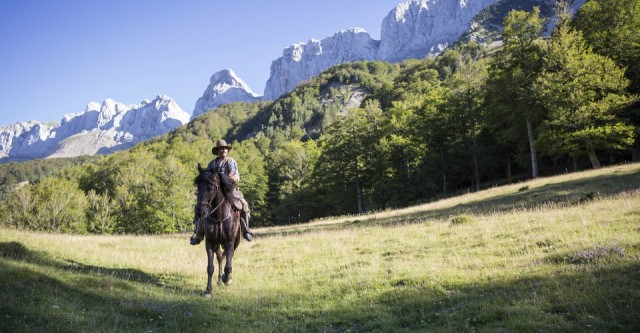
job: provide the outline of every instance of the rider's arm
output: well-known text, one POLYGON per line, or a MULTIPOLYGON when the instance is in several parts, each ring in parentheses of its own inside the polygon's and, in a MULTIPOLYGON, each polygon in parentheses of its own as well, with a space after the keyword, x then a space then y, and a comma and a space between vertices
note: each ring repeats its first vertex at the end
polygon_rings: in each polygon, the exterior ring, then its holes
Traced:
POLYGON ((229 179, 230 177, 233 181, 237 183, 239 179, 239 176, 237 175, 238 174, 233 173, 229 174, 229 179))
POLYGON ((234 159, 229 159, 229 172, 228 176, 235 182, 237 183, 239 181, 240 177, 237 165, 234 159))

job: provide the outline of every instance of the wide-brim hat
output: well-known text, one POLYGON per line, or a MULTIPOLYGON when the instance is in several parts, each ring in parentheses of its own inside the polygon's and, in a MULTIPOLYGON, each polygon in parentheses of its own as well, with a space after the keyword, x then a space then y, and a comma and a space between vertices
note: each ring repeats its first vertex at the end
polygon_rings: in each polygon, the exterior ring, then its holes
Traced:
POLYGON ((216 146, 212 148, 212 153, 216 155, 218 154, 219 149, 223 148, 227 148, 230 151, 232 148, 232 146, 228 145, 225 140, 219 140, 216 144, 216 146))

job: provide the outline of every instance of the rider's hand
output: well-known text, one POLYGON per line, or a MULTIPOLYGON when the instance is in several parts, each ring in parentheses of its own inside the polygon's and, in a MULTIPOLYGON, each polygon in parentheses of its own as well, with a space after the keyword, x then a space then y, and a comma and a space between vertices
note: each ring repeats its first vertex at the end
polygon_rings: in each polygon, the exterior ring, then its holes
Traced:
POLYGON ((239 179, 237 175, 238 174, 233 173, 235 174, 230 174, 229 177, 230 178, 235 182, 233 183, 237 183, 239 179))

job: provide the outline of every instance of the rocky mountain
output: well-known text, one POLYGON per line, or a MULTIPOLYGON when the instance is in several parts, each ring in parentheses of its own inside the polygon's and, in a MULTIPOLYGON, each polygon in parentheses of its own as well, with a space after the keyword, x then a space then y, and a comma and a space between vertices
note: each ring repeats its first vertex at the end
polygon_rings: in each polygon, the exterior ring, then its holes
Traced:
POLYGON ((439 54, 450 44, 455 42, 470 28, 469 24, 476 14, 499 0, 420 0, 401 3, 385 17, 382 23, 380 47, 376 59, 392 62, 400 62, 404 60, 414 58, 418 59, 439 54))
MULTIPOLYGON (((500 39, 503 21, 508 12, 514 9, 530 11, 537 6, 540 10, 541 16, 548 18, 545 35, 550 35, 557 21, 555 15, 556 0, 500 0, 490 6, 485 7, 475 16, 470 24, 470 29, 465 33, 461 39, 465 41, 474 40, 480 42, 484 42, 488 40, 493 40, 500 39)), ((568 0, 570 14, 574 15, 587 0, 568 0)))
MULTIPOLYGON (((340 63, 365 60, 380 60, 390 62, 399 62, 411 58, 422 58, 435 55, 465 35, 472 37, 474 30, 500 29, 499 24, 508 10, 515 8, 524 9, 540 4, 550 8, 553 0, 412 0, 398 4, 381 22, 381 40, 374 40, 364 29, 356 28, 338 32, 321 40, 312 39, 305 43, 296 43, 284 50, 282 56, 272 62, 270 76, 266 84, 263 97, 258 95, 229 68, 214 74, 203 94, 196 103, 191 119, 207 111, 232 102, 253 102, 261 100, 274 100, 292 90, 300 83, 320 74, 325 70, 340 63)), ((189 121, 190 117, 169 97, 161 95, 152 101, 145 101, 138 105, 125 105, 112 100, 105 100, 102 104, 91 102, 83 113, 66 115, 59 124, 47 124, 34 121, 17 123, 6 128, 0 128, 0 162, 39 158, 102 154, 130 147, 138 142, 166 132, 189 121)), ((571 5, 573 11, 577 10, 586 0, 572 0, 571 5)))
POLYGON ((189 121, 189 114, 182 110, 178 104, 168 96, 160 95, 151 101, 145 100, 141 104, 126 105, 107 98, 102 104, 95 102, 90 102, 82 113, 65 115, 59 124, 46 124, 35 121, 25 122, 19 122, 0 130, 0 162, 7 162, 42 158, 66 157, 109 153, 118 150, 129 148, 139 142, 165 133, 189 121))
POLYGON ((192 119, 205 112, 210 109, 214 109, 221 105, 239 101, 252 102, 260 100, 260 97, 251 90, 251 88, 230 69, 225 69, 213 74, 208 85, 203 94, 197 101, 192 115, 192 119))
MULTIPOLYGON (((381 21, 381 40, 375 40, 363 29, 355 28, 340 32, 320 40, 312 39, 305 43, 296 43, 284 50, 282 56, 272 62, 269 77, 262 97, 257 97, 248 86, 241 92, 209 94, 209 87, 195 106, 194 116, 223 104, 240 101, 251 102, 259 98, 263 100, 274 100, 293 89, 300 83, 318 75, 330 67, 345 62, 368 60, 380 60, 394 63, 413 58, 423 58, 437 55, 450 45, 460 40, 476 40, 482 42, 498 37, 503 18, 511 9, 530 10, 535 6, 542 8, 542 15, 552 17, 555 0, 412 0, 400 3, 381 21)), ((570 0, 570 10, 575 13, 586 0, 570 0)), ((210 87, 217 85, 212 76, 210 87)), ((550 23, 549 32, 553 25, 553 18, 550 23)))
POLYGON ((324 70, 340 63, 346 62, 377 59, 377 54, 380 42, 372 39, 366 31, 360 28, 356 28, 345 31, 341 31, 321 40, 312 39, 307 43, 297 43, 285 49, 282 56, 271 63, 270 76, 266 84, 263 100, 275 100, 280 96, 292 90, 301 82, 309 79, 319 74, 324 70))
MULTIPOLYGON (((321 40, 312 39, 305 43, 296 43, 284 50, 282 56, 272 62, 269 77, 264 90, 263 100, 274 100, 293 89, 301 82, 318 75, 325 70, 340 63, 365 60, 381 60, 391 62, 398 62, 411 58, 422 58, 437 54, 450 44, 458 40, 463 33, 469 29, 470 22, 478 12, 499 0, 413 0, 398 4, 382 21, 381 30, 381 40, 374 40, 364 29, 356 28, 338 32, 321 40)), ((208 93, 211 87, 217 84, 212 76, 211 82, 202 98, 198 100, 194 114, 203 112, 223 104, 240 101, 253 101, 256 97, 247 86, 245 94, 236 92, 212 94, 208 93)))

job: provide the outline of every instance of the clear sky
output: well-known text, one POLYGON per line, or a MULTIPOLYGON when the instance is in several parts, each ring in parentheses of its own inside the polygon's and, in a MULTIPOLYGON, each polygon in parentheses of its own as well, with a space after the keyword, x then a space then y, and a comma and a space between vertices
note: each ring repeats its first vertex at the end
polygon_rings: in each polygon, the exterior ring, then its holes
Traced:
POLYGON ((0 0, 0 123, 0 127, 20 121, 37 120, 43 122, 60 121, 65 114, 82 112, 90 101, 101 102, 108 98, 127 104, 136 104, 161 94, 170 95, 187 113, 192 114, 197 99, 202 96, 212 74, 229 67, 258 94, 262 95, 272 61, 281 56, 284 49, 294 43, 324 38, 339 31, 355 27, 362 27, 375 39, 379 39, 382 20, 401 0, 326 0, 316 1, 270 0, 0 0))

